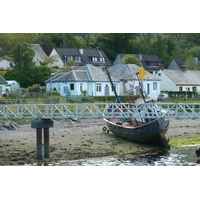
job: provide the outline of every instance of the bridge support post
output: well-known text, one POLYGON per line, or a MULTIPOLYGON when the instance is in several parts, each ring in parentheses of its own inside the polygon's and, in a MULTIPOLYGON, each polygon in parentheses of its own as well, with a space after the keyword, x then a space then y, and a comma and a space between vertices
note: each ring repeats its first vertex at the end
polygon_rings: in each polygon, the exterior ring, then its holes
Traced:
POLYGON ((49 158, 49 128, 54 126, 54 121, 51 119, 36 119, 31 122, 31 128, 35 128, 36 130, 36 137, 37 153, 37 159, 42 159, 42 132, 44 132, 44 156, 45 158, 49 158), (41 130, 44 129, 43 131, 41 130))

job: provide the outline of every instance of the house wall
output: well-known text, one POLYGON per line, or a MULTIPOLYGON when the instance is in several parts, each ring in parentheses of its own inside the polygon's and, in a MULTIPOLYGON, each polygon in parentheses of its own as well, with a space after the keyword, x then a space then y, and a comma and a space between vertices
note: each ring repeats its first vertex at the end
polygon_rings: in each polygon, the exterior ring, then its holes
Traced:
POLYGON ((159 78, 160 80, 161 78, 160 89, 162 91, 178 91, 178 87, 177 86, 162 70, 160 70, 155 76, 159 78))
POLYGON ((54 66, 58 66, 60 68, 64 67, 64 63, 63 62, 57 53, 55 49, 54 48, 49 56, 52 56, 57 55, 58 57, 58 61, 56 62, 54 62, 54 66))
POLYGON ((0 84, 0 96, 3 96, 1 95, 6 94, 6 84, 0 84))
MULTIPOLYGON (((66 96, 67 92, 67 90, 70 94, 71 95, 81 95, 81 83, 82 85, 82 91, 85 90, 87 91, 87 95, 90 96, 104 96, 105 94, 105 87, 108 87, 108 95, 114 95, 114 93, 112 90, 111 84, 108 82, 52 82, 52 89, 56 88, 56 89, 60 94, 62 96, 66 96), (97 91, 97 85, 101 86, 101 91, 97 91), (73 90, 70 89, 70 85, 73 84, 74 86, 73 90)), ((46 83, 46 88, 47 90, 51 90, 51 83, 46 83)), ((116 84, 116 89, 118 94, 118 90, 119 88, 118 83, 114 83, 116 84)))
MULTIPOLYGON (((148 96, 154 100, 156 100, 158 96, 160 93, 160 83, 161 81, 154 80, 156 81, 150 80, 143 80, 143 85, 144 89, 148 96), (156 88, 153 87, 154 83, 156 84, 156 88)), ((139 82, 137 81, 128 81, 125 85, 126 89, 132 93, 130 94, 136 95, 137 93, 136 89, 133 89, 134 86, 134 88, 138 86, 139 86, 139 82), (133 87, 129 86, 132 85, 133 87)), ((120 95, 124 95, 125 94, 124 89, 123 83, 121 82, 120 81, 120 86, 119 93, 120 95)))
POLYGON ((5 60, 1 60, 0 63, 0 69, 9 69, 10 67, 10 61, 5 60))

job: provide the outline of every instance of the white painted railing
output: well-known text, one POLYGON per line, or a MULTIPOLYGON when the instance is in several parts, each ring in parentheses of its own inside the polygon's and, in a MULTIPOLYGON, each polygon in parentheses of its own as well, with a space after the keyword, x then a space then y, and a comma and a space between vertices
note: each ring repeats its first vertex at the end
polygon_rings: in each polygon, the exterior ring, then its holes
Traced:
POLYGON ((161 103, 153 104, 149 103, 145 104, 137 104, 115 103, 101 103, 97 104, 93 103, 91 104, 23 104, 25 105, 20 104, 0 105, 0 119, 53 119, 76 118, 137 118, 155 118, 159 117, 170 118, 182 119, 187 118, 196 119, 200 119, 200 104, 194 104, 190 103, 186 104, 180 103, 161 103))

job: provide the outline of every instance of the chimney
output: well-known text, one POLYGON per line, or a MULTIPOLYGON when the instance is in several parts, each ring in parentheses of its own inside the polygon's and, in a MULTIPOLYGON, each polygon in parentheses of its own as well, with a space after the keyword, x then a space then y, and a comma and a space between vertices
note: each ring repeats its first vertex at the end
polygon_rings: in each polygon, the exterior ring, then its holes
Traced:
POLYGON ((82 56, 83 54, 83 49, 79 49, 79 52, 82 56))
POLYGON ((182 71, 185 71, 183 72, 187 71, 186 65, 182 65, 181 67, 182 71))

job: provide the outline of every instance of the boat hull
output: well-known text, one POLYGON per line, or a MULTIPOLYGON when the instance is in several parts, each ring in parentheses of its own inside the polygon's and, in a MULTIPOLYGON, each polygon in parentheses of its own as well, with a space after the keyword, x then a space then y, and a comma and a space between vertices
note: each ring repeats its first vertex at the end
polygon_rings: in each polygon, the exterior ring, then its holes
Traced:
POLYGON ((154 120, 137 127, 124 127, 121 125, 119 125, 110 121, 108 120, 110 119, 104 119, 108 128, 115 136, 131 141, 138 143, 155 145, 164 148, 169 149, 168 141, 166 140, 165 135, 168 129, 169 125, 169 121, 165 119, 161 118, 159 118, 154 120))

